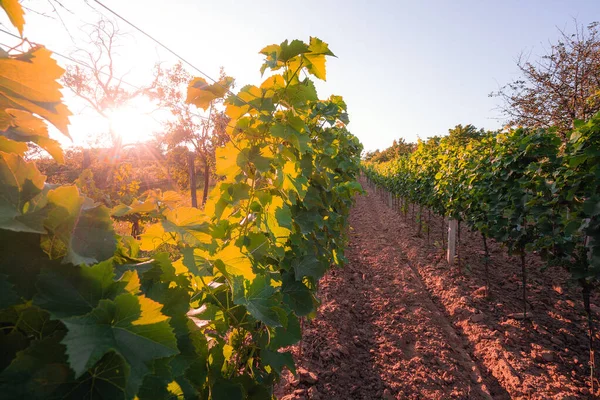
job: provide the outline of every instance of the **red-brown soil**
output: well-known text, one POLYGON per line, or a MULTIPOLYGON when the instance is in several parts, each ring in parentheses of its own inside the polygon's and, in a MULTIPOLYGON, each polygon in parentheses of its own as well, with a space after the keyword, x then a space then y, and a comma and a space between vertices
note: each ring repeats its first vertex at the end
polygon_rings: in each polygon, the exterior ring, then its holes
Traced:
MULTIPOLYGON (((461 267, 449 267, 445 261, 441 244, 442 218, 432 218, 429 245, 426 230, 417 238, 415 224, 394 210, 363 182, 369 194, 358 197, 350 218, 350 241, 347 255, 349 262, 343 269, 332 270, 322 280, 319 293, 322 303, 314 320, 305 322, 302 343, 292 349, 297 361, 298 376, 286 373, 276 390, 278 398, 294 399, 590 399, 586 322, 578 286, 569 283, 567 273, 558 267, 540 271, 542 264, 533 255, 528 258, 529 319, 522 320, 521 280, 519 260, 510 256, 497 244, 491 242, 490 291, 486 297, 483 246, 480 236, 463 228, 460 247, 461 267)), ((595 319, 599 308, 594 307, 595 319)))

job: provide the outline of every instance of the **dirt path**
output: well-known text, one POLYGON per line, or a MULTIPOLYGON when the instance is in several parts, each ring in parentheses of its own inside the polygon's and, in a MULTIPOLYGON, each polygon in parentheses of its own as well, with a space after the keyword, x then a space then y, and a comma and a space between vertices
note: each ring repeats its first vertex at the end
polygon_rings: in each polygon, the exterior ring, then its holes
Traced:
MULTIPOLYGON (((514 351, 507 344, 527 340, 527 329, 514 320, 502 329, 503 317, 485 315, 482 311, 494 298, 486 299, 479 308, 470 299, 473 289, 481 286, 482 277, 472 276, 468 278, 440 263, 441 251, 414 236, 414 227, 370 191, 366 196, 359 196, 350 218, 351 231, 347 257, 350 263, 343 269, 332 270, 324 279, 320 291, 321 304, 317 318, 304 324, 304 337, 301 345, 292 349, 298 362, 298 377, 286 374, 276 391, 278 398, 291 399, 487 399, 532 398, 585 398, 585 382, 573 378, 570 367, 553 366, 549 355, 543 355, 546 369, 536 366, 531 372, 536 378, 528 382, 516 357, 539 359, 543 353, 543 348, 527 353, 514 351), (507 341, 505 332, 511 332, 507 341)), ((463 250, 463 260, 469 260, 469 251, 463 250)), ((474 239, 465 235, 464 242, 474 239)), ((519 303, 515 300, 515 312, 519 303)))

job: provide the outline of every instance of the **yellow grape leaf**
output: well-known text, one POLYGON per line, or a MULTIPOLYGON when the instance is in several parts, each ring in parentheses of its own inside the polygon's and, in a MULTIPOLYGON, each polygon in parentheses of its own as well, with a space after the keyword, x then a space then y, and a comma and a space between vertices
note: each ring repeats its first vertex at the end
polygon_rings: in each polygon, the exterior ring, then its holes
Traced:
POLYGON ((305 65, 308 71, 319 79, 326 80, 326 69, 325 65, 326 61, 326 56, 335 56, 329 49, 328 44, 315 37, 311 37, 309 48, 310 52, 303 54, 305 65))
POLYGON ((236 176, 241 170, 237 163, 237 159, 239 152, 232 141, 229 141, 224 147, 216 148, 216 174, 222 176, 230 177, 232 176, 236 176))
POLYGON ((262 93, 261 89, 257 87, 252 85, 249 85, 245 87, 238 93, 237 97, 242 100, 246 102, 249 102, 262 98, 263 93, 262 93))
POLYGON ((0 151, 17 154, 22 156, 29 149, 26 143, 14 141, 7 138, 3 136, 0 136, 0 151))
POLYGON ((167 389, 171 398, 173 395, 174 397, 179 398, 184 398, 184 393, 181 387, 176 381, 172 381, 167 385, 167 389))
POLYGON ((208 244, 212 242, 212 237, 208 232, 209 217, 202 211, 193 207, 180 207, 173 210, 166 211, 165 214, 167 220, 162 222, 163 229, 167 232, 174 233, 184 242, 191 246, 199 246, 201 243, 208 244))
POLYGON ((268 78, 261 84, 260 88, 266 90, 277 90, 285 88, 285 83, 284 79, 282 75, 276 74, 277 75, 273 75, 268 78))
POLYGON ((160 199, 161 202, 170 204, 171 203, 176 203, 181 202, 182 198, 180 194, 174 191, 167 191, 163 193, 160 199))
POLYGON ((256 276, 252 270, 252 265, 248 256, 242 252, 240 248, 231 243, 229 243, 226 247, 222 249, 213 256, 213 260, 220 260, 224 263, 226 272, 230 275, 237 276, 242 276, 246 279, 252 281, 256 276))
POLYGON ((245 114, 250 110, 250 107, 247 105, 238 106, 233 104, 228 104, 225 111, 226 115, 228 116, 234 121, 238 119, 245 114))
POLYGON ((278 244, 285 244, 292 230, 282 224, 291 223, 291 213, 288 206, 284 204, 282 197, 277 196, 273 196, 270 204, 267 209, 266 220, 267 229, 274 235, 278 244))
POLYGON ((291 161, 287 161, 284 166, 282 170, 282 178, 283 176, 282 189, 287 191, 291 190, 297 193, 300 199, 303 199, 306 194, 308 187, 308 182, 301 172, 298 171, 297 164, 291 161))
POLYGON ((212 283, 216 277, 212 276, 199 276, 193 275, 192 281, 193 287, 194 289, 198 289, 208 285, 212 283))
POLYGON ((118 281, 127 282, 126 287, 125 285, 124 290, 132 294, 136 295, 140 292, 141 284, 137 271, 133 270, 134 271, 126 271, 123 275, 118 281))
POLYGON ((177 275, 190 272, 189 271, 189 270, 183 263, 183 258, 181 258, 174 262, 172 262, 172 266, 175 268, 175 274, 177 275))
POLYGON ((0 0, 0 6, 4 9, 8 16, 11 22, 18 30, 21 36, 23 34, 24 18, 24 13, 22 8, 18 0, 0 0))
POLYGON ((204 206, 204 211, 206 215, 214 215, 215 213, 216 202, 218 201, 221 192, 219 183, 214 187, 213 187, 209 193, 207 201, 204 206))
POLYGON ((137 213, 141 213, 154 211, 156 208, 154 201, 148 200, 141 202, 137 200, 130 206, 131 208, 128 213, 128 214, 137 213))
POLYGON ((270 45, 269 45, 263 48, 259 53, 262 54, 268 55, 274 53, 279 54, 281 50, 281 49, 280 45, 274 44, 270 45))
POLYGON ((230 345, 226 344, 223 347, 223 355, 226 362, 230 360, 234 352, 234 348, 230 345))
POLYGON ((177 243, 173 237, 173 236, 166 232, 163 228, 161 223, 157 223, 149 226, 145 228, 144 233, 140 235, 140 249, 146 251, 153 251, 161 245, 165 243, 172 244, 176 245, 177 243))
POLYGON ((64 134, 68 136, 68 128, 70 112, 62 102, 61 86, 57 81, 65 71, 51 57, 51 52, 43 47, 36 47, 28 52, 15 57, 0 58, 0 109, 14 108, 36 114, 50 122, 64 134))
POLYGON ((313 54, 322 54, 324 55, 336 57, 334 53, 332 53, 328 46, 329 45, 316 37, 310 37, 309 51, 313 54))
POLYGON ((59 142, 53 139, 44 137, 38 137, 31 141, 35 143, 40 147, 47 151, 55 160, 58 164, 64 164, 64 157, 63 153, 62 148, 59 142))
POLYGON ((204 213, 200 209, 193 207, 180 207, 174 210, 169 211, 165 214, 170 221, 179 226, 190 226, 201 225, 209 221, 204 213))
POLYGON ((193 104, 202 109, 207 109, 212 101, 218 98, 223 98, 228 91, 233 82, 233 78, 229 77, 225 77, 219 81, 209 85, 204 78, 197 77, 191 81, 188 87, 186 102, 193 104))
POLYGON ((325 81, 326 79, 326 60, 325 55, 321 54, 316 54, 318 55, 308 53, 304 55, 307 70, 311 73, 316 77, 325 81))
MULTIPOLYGON (((135 320, 130 323, 133 325, 148 325, 158 323, 169 319, 170 318, 160 312, 162 311, 163 305, 147 297, 143 296, 138 296, 139 303, 140 307, 140 316, 135 320)), ((116 318, 120 317, 117 314, 116 318)))
POLYGON ((0 133, 9 139, 20 142, 33 142, 44 149, 59 163, 64 163, 64 159, 62 149, 58 141, 48 138, 48 130, 46 125, 43 120, 33 115, 29 112, 15 109, 0 110, 0 129, 0 133))

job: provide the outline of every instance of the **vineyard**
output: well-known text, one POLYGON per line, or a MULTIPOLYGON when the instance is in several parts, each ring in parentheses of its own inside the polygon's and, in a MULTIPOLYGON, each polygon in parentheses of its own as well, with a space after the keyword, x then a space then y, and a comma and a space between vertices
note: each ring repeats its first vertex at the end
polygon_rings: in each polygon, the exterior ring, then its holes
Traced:
MULTIPOLYGON (((561 146, 561 140, 555 131, 518 129, 503 133, 476 132, 474 137, 459 134, 420 142, 413 153, 388 162, 364 164, 364 172, 388 204, 417 222, 417 237, 426 234, 428 239, 437 233, 432 231, 431 214, 448 218, 451 230, 458 230, 458 252, 449 254, 449 263, 457 262, 460 269, 460 222, 479 235, 482 243, 486 285, 484 293, 489 294, 489 269, 493 261, 489 249, 490 238, 502 245, 510 254, 518 257, 520 266, 522 301, 521 319, 528 320, 528 291, 532 284, 528 280, 528 258, 538 258, 544 261, 543 269, 553 266, 561 266, 569 272, 571 280, 581 287, 581 302, 587 318, 590 384, 593 389, 596 385, 594 341, 597 337, 590 299, 600 266, 600 131, 600 115, 596 115, 587 123, 580 122, 570 134, 568 142, 561 146)), ((445 236, 443 219, 440 240, 443 244, 445 236)))

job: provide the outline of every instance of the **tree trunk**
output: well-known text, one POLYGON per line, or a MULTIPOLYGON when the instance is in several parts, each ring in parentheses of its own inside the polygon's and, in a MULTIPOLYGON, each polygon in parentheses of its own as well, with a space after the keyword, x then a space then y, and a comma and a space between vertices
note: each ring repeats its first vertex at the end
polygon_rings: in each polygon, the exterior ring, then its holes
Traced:
POLYGON ((82 169, 85 169, 84 170, 90 167, 91 164, 90 149, 85 148, 85 149, 81 150, 83 151, 83 154, 82 169))
POLYGON ((197 200, 196 179, 196 173, 194 161, 196 155, 192 152, 188 152, 188 157, 190 188, 191 203, 192 207, 197 207, 197 200))
POLYGON ((208 195, 210 179, 210 165, 208 161, 208 160, 207 156, 205 160, 204 171, 204 185, 203 192, 202 205, 204 206, 206 203, 208 195))

